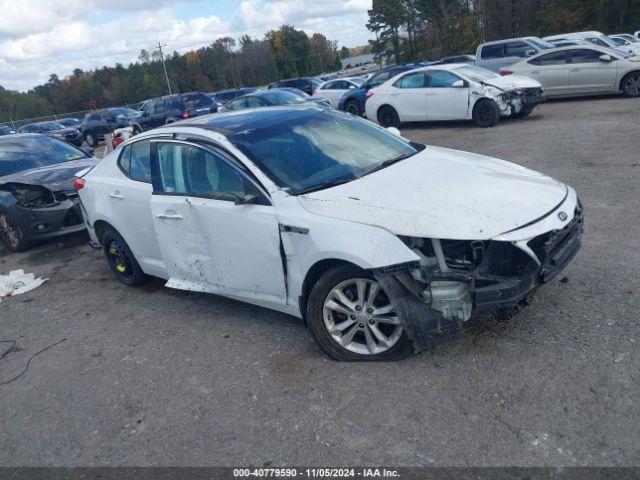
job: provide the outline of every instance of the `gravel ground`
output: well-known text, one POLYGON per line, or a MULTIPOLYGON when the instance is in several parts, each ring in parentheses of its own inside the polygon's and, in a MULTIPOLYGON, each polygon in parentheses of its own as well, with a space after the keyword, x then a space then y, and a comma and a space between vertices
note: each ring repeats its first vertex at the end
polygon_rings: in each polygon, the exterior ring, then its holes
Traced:
MULTIPOLYGON (((529 119, 504 121, 492 129, 479 129, 467 123, 406 126, 404 135, 417 141, 496 156, 546 173, 577 188, 585 207, 586 226, 583 249, 562 275, 539 291, 533 304, 510 321, 471 322, 462 341, 400 362, 381 364, 345 364, 328 360, 313 342, 304 325, 295 318, 215 296, 169 290, 156 280, 132 290, 117 283, 99 252, 87 246, 84 234, 52 242, 17 255, 0 249, 0 272, 21 268, 50 280, 32 292, 0 302, 0 339, 16 339, 21 350, 0 360, 0 383, 20 372, 33 353, 66 337, 62 343, 34 358, 26 375, 0 389, 0 465, 310 465, 481 466, 640 465, 640 356, 639 193, 640 177, 640 100, 594 98, 543 104, 529 119)), ((465 185, 451 185, 452 196, 465 185)))

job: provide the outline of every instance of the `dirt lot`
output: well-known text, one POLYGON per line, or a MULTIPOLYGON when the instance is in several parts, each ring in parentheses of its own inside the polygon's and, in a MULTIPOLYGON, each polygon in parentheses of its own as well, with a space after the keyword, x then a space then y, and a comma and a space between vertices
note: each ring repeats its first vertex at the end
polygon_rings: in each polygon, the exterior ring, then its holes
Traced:
MULTIPOLYGON (((393 364, 342 364, 328 360, 312 341, 304 325, 295 318, 211 295, 187 293, 164 288, 159 280, 133 290, 117 283, 99 252, 91 249, 82 235, 46 244, 19 255, 0 250, 0 272, 19 267, 50 279, 38 290, 0 302, 0 339, 16 339, 21 350, 0 361, 0 383, 20 372, 31 354, 65 337, 66 341, 34 358, 26 375, 0 389, 0 464, 5 465, 367 465, 639 465, 640 453, 640 321, 640 248, 640 114, 640 100, 601 98, 547 103, 526 120, 505 121, 492 129, 480 129, 466 123, 408 126, 403 133, 413 140, 501 157, 544 172, 576 187, 585 206, 586 227, 583 249, 564 274, 539 291, 533 304, 511 321, 472 322, 461 342, 393 364)), ((451 185, 452 196, 466 185, 451 185)))

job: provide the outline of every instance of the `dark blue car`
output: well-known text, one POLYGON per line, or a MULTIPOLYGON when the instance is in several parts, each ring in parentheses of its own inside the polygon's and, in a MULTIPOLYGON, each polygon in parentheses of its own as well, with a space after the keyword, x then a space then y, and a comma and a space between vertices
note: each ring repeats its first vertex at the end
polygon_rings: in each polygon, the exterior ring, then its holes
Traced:
POLYGON ((340 98, 338 108, 343 111, 356 115, 364 116, 366 97, 367 93, 370 89, 378 86, 394 76, 406 71, 428 65, 425 63, 411 63, 409 64, 398 65, 386 68, 376 73, 364 83, 361 87, 348 92, 340 98))

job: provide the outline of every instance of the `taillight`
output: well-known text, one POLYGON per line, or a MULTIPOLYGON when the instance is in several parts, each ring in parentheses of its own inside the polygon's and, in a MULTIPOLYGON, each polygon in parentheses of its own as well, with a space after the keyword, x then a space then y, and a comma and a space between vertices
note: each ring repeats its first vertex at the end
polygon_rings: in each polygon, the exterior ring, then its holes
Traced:
POLYGON ((189 117, 189 115, 187 111, 184 111, 182 115, 183 120, 184 119, 188 119, 189 117))
POLYGON ((74 185, 73 185, 75 190, 78 191, 84 187, 86 182, 85 179, 76 177, 74 181, 74 185))
POLYGON ((366 96, 366 100, 370 99, 374 94, 373 92, 368 92, 366 96))
POLYGON ((514 72, 509 70, 503 69, 501 70, 499 70, 499 74, 503 76, 505 76, 513 74, 514 72))

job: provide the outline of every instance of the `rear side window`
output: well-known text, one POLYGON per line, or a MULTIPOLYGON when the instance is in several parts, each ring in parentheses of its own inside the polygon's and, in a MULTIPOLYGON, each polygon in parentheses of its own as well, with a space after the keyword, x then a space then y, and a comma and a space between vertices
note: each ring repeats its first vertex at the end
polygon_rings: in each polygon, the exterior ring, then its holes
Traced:
POLYGON ((188 94, 182 95, 182 99, 184 103, 186 109, 193 109, 206 108, 211 106, 212 102, 211 98, 201 93, 194 94, 188 94))
POLYGON ((123 173, 133 180, 146 183, 151 183, 150 156, 150 140, 142 140, 128 145, 123 148, 118 161, 119 166, 123 173))
POLYGON ((490 45, 482 47, 481 56, 482 59, 495 59, 504 57, 504 44, 499 44, 495 45, 490 45))
POLYGON ((568 52, 564 51, 559 52, 549 53, 530 60, 527 63, 538 66, 542 66, 561 65, 567 63, 567 53, 568 52))
POLYGON ((166 113, 166 109, 165 100, 161 98, 154 100, 154 115, 164 114, 166 113))
POLYGON ((411 89, 412 88, 425 88, 425 75, 422 71, 417 73, 410 73, 404 76, 395 82, 393 86, 397 88, 411 89))

